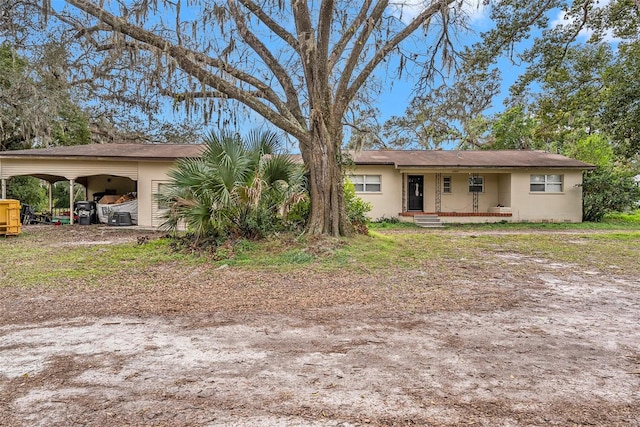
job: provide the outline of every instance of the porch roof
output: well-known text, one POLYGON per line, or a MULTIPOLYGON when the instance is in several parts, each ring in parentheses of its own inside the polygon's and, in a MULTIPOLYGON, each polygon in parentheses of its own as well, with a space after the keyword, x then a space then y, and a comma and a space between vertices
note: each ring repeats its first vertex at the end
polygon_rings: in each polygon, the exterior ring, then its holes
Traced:
POLYGON ((578 169, 582 170, 595 169, 594 165, 589 164, 560 155, 541 151, 521 150, 471 151, 473 150, 450 151, 434 150, 430 151, 422 150, 378 150, 352 153, 353 161, 359 165, 392 165, 398 168, 493 168, 513 168, 578 169))

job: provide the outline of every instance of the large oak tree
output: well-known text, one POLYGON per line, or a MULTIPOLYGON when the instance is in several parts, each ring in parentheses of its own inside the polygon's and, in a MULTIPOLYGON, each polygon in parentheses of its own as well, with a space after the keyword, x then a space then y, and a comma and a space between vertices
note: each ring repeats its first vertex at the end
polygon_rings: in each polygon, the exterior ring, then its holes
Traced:
MULTIPOLYGON (((359 2, 344 0, 110 0, 95 1, 86 0, 32 0, 43 5, 41 17, 62 30, 72 28, 85 53, 78 56, 75 66, 83 66, 87 79, 118 81, 119 96, 146 100, 158 94, 168 97, 179 107, 208 119, 245 109, 262 117, 297 140, 305 164, 309 172, 312 208, 308 231, 312 234, 344 235, 349 233, 342 187, 342 165, 343 121, 347 112, 384 78, 397 78, 400 71, 427 79, 441 66, 446 67, 455 55, 453 48, 454 28, 463 24, 468 5, 459 0, 428 0, 417 2, 391 2, 387 0, 363 0, 359 2)), ((10 0, 22 6, 31 0, 10 0)))

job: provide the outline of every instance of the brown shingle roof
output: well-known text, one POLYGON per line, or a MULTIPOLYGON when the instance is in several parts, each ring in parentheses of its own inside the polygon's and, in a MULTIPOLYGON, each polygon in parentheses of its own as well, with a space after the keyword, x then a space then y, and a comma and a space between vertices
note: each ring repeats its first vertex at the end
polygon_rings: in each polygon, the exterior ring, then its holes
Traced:
POLYGON ((198 157, 203 150, 203 146, 198 144, 91 144, 87 145, 65 146, 36 149, 10 151, 0 152, 0 157, 41 158, 85 158, 142 160, 146 159, 151 160, 174 160, 179 158, 192 157, 198 157))
POLYGON ((476 151, 466 150, 460 151, 390 150, 380 150, 378 151, 362 151, 351 155, 357 165, 393 165, 398 168, 558 168, 581 169, 593 169, 595 166, 560 155, 540 151, 524 150, 476 151))
MULTIPOLYGON (((594 169, 592 165, 559 155, 540 151, 522 150, 480 151, 439 151, 411 150, 380 150, 352 153, 352 157, 357 165, 392 165, 398 168, 542 168, 594 169)), ((92 144, 84 145, 0 152, 0 157, 11 158, 90 158, 120 160, 174 160, 180 158, 199 156, 203 149, 203 145, 193 144, 92 144)))

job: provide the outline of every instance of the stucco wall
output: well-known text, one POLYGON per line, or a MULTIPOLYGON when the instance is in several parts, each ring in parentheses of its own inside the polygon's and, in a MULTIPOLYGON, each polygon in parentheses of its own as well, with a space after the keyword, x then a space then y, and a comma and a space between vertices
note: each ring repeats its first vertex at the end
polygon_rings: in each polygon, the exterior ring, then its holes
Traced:
POLYGON ((512 173, 503 173, 498 175, 499 190, 498 195, 498 203, 503 206, 507 207, 511 206, 511 187, 512 173))
MULTIPOLYGON (((512 208, 513 217, 443 217, 443 221, 456 222, 492 222, 496 221, 531 222, 582 222, 582 171, 534 170, 506 170, 498 172, 475 172, 484 178, 484 192, 478 194, 478 212, 488 212, 499 205, 512 208), (530 192, 530 178, 531 174, 563 174, 563 193, 544 193, 530 192)), ((391 166, 359 166, 351 174, 380 175, 382 180, 382 191, 378 193, 361 192, 357 193, 360 198, 374 205, 370 215, 373 220, 383 217, 397 217, 402 210, 403 190, 407 186, 401 183, 409 175, 424 175, 424 212, 436 212, 436 173, 430 171, 398 170, 391 166)), ((450 212, 469 213, 473 212, 473 194, 468 191, 470 171, 443 171, 441 177, 451 176, 451 193, 441 193, 441 212, 450 212)))
POLYGON ((347 175, 381 175, 381 192, 358 192, 357 194, 363 201, 370 202, 373 206, 372 211, 368 214, 371 219, 375 220, 384 217, 397 217, 402 210, 402 175, 392 166, 360 166, 347 175))
MULTIPOLYGON (((499 204, 511 208, 513 214, 512 218, 468 217, 451 217, 446 220, 478 222, 501 220, 540 222, 546 221, 561 222, 580 222, 582 218, 582 171, 530 170, 505 170, 498 173, 477 172, 485 178, 485 191, 478 195, 478 212, 485 212, 499 204), (563 174, 563 193, 530 193, 530 174, 563 174)), ((174 162, 140 161, 125 162, 56 160, 22 159, 11 159, 4 161, 0 158, 0 177, 4 178, 36 172, 70 178, 88 176, 88 198, 94 193, 113 187, 120 193, 138 191, 138 224, 142 226, 158 225, 153 216, 154 206, 154 195, 159 183, 168 181, 167 172, 174 162)), ((403 183, 408 174, 424 176, 424 211, 435 211, 435 195, 436 173, 432 171, 399 170, 392 166, 358 166, 350 174, 381 175, 381 192, 359 192, 357 196, 374 205, 369 218, 396 217, 403 209, 403 192, 406 187, 403 183)), ((468 180, 470 171, 442 171, 442 176, 452 176, 452 194, 441 193, 441 212, 473 212, 473 195, 468 192, 468 180)))
MULTIPOLYGON (((472 175, 468 172, 463 173, 442 173, 442 177, 451 176, 451 193, 441 193, 441 212, 463 212, 470 213, 474 211, 473 204, 473 193, 469 192, 469 177, 472 175)), ((497 206, 499 198, 501 181, 500 174, 490 173, 477 173, 477 175, 484 178, 484 191, 478 193, 478 212, 487 212, 490 207, 497 206)), ((432 196, 431 193, 427 211, 431 212, 435 212, 435 188, 432 196)), ((435 187, 435 181, 433 181, 433 186, 435 187)))
POLYGON ((7 159, 0 173, 0 178, 8 178, 12 176, 28 175, 37 171, 37 173, 62 177, 66 179, 74 179, 81 177, 90 176, 107 173, 111 175, 127 177, 133 180, 137 180, 137 167, 135 162, 124 162, 93 160, 53 159, 7 159))
POLYGON ((528 171, 515 171, 512 175, 511 205, 513 214, 513 221, 520 222, 543 222, 547 221, 554 222, 582 222, 582 171, 532 170, 528 171), (563 174, 563 192, 557 193, 530 192, 530 178, 531 174, 563 174))
POLYGON ((157 184, 160 182, 168 182, 167 173, 174 163, 172 162, 140 162, 138 165, 138 174, 140 178, 138 184, 138 222, 140 226, 146 226, 150 227, 160 225, 153 219, 153 210, 156 205, 154 201, 154 192, 157 191, 157 184))

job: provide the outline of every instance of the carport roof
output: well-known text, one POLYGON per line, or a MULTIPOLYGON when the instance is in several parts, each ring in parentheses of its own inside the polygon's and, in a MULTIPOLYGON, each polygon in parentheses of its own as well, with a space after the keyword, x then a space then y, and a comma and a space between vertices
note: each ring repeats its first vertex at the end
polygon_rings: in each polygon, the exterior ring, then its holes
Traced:
POLYGON ((7 158, 25 158, 90 159, 135 160, 174 160, 179 158, 198 157, 203 150, 203 146, 198 144, 113 144, 94 144, 70 146, 64 146, 34 149, 0 152, 0 157, 7 158))
MULTIPOLYGON (((541 151, 522 150, 474 151, 470 150, 456 151, 432 150, 378 150, 374 151, 363 151, 352 153, 352 158, 357 165, 391 165, 397 168, 445 168, 449 169, 464 168, 531 168, 594 169, 595 166, 560 155, 541 151)), ((204 146, 197 144, 91 144, 85 145, 56 147, 0 152, 0 158, 102 159, 121 160, 164 160, 171 161, 179 158, 198 157, 202 152, 204 146)))

